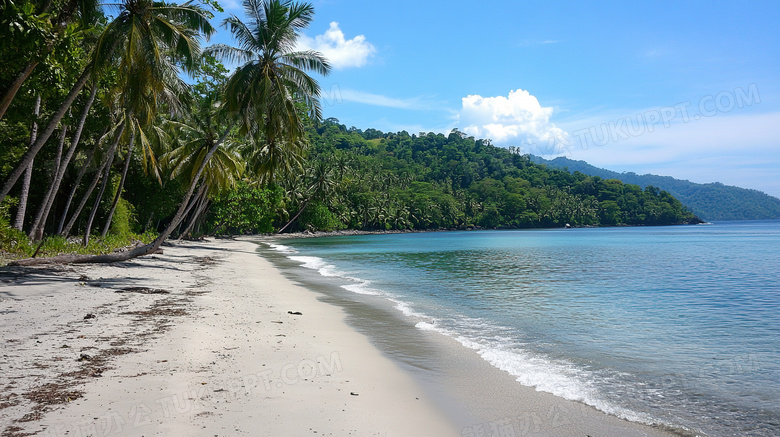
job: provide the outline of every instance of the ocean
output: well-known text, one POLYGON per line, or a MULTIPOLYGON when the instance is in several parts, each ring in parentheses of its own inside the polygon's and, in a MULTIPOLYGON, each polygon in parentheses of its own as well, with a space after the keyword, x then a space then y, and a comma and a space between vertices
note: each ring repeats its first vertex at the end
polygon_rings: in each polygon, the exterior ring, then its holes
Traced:
POLYGON ((692 226, 441 232, 348 236, 276 240, 260 249, 285 259, 283 269, 312 272, 340 289, 338 299, 365 300, 366 295, 389 304, 404 322, 420 332, 432 331, 453 338, 497 368, 511 374, 518 383, 592 406, 607 413, 636 422, 660 425, 707 436, 780 436, 780 221, 751 221, 692 226))

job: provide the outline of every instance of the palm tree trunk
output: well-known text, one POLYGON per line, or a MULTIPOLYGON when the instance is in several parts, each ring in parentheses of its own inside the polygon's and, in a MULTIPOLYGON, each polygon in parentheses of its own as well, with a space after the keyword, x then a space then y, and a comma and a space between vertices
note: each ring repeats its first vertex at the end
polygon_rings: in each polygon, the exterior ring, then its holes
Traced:
POLYGON ((179 223, 183 218, 183 213, 207 164, 215 152, 224 141, 226 139, 232 128, 234 123, 232 121, 227 127, 224 133, 211 147, 202 161, 196 173, 191 182, 187 192, 184 197, 180 206, 173 220, 169 225, 152 244, 157 244, 151 251, 142 254, 150 253, 158 248, 166 238, 167 239, 179 223))
POLYGON ((189 234, 192 228, 202 216, 207 209, 210 202, 207 200, 207 196, 203 196, 201 200, 200 204, 195 213, 191 218, 185 229, 181 234, 178 239, 180 239, 189 234))
POLYGON ((105 224, 102 233, 101 237, 105 237, 107 234, 110 227, 112 218, 121 195, 128 171, 135 143, 136 130, 133 128, 127 155, 125 162, 119 185, 116 192, 105 224))
POLYGON ((198 201, 206 188, 206 184, 202 183, 200 188, 198 192, 195 197, 191 198, 183 214, 179 224, 179 229, 180 231, 181 225, 184 220, 189 214, 189 213, 198 201))
MULTIPOLYGON (((23 180, 23 184, 14 224, 14 228, 22 232, 23 227, 30 187, 33 168, 33 164, 32 160, 28 167, 25 171, 25 175, 23 180)), ((31 127, 30 144, 32 145, 36 141, 38 128, 38 118, 40 114, 41 95, 38 94, 34 108, 34 119, 31 127)))
POLYGON ((206 201, 202 207, 201 213, 200 213, 195 222, 193 222, 194 229, 190 229, 187 233, 191 236, 193 232, 194 233, 200 233, 201 228, 206 221, 206 216, 212 203, 211 199, 206 199, 206 201))
POLYGON ((188 205, 200 178, 208 162, 221 144, 224 142, 231 130, 234 123, 230 123, 224 133, 212 146, 202 161, 185 194, 179 208, 172 221, 160 235, 151 243, 133 249, 129 251, 100 255, 65 255, 46 258, 31 258, 14 261, 8 264, 17 266, 26 265, 36 265, 52 263, 106 263, 123 261, 146 255, 155 252, 177 227, 182 220, 184 211, 188 205))
POLYGON ((202 183, 195 197, 192 197, 184 210, 184 212, 181 217, 181 220, 179 220, 179 226, 176 230, 176 232, 181 231, 181 227, 184 223, 184 219, 189 215, 192 208, 197 202, 203 192, 206 188, 206 184, 202 183))
POLYGON ((4 93, 0 99, 0 120, 1 120, 24 82, 31 74, 39 62, 37 61, 30 61, 23 71, 19 73, 12 83, 4 93))
POLYGON ((118 152, 117 147, 125 128, 125 123, 123 123, 117 135, 106 165, 102 183, 98 193, 96 197, 94 205, 89 217, 85 230, 85 233, 83 239, 83 246, 87 246, 89 242, 89 238, 93 221, 98 209, 110 177, 110 174, 114 156, 115 155, 114 151, 118 152))
MULTIPOLYGON (((109 156, 113 156, 114 151, 113 149, 109 151, 100 167, 98 168, 92 181, 82 198, 76 210, 71 218, 60 234, 61 236, 66 237, 69 235, 71 228, 72 228, 95 188, 100 180, 106 165, 108 164, 109 156)), ((74 186, 72 194, 73 195, 77 187, 74 186)))
POLYGON ((304 203, 296 215, 291 219, 281 228, 275 233, 279 234, 281 233, 289 226, 298 218, 308 205, 312 198, 308 198, 304 203))
POLYGON ((32 161, 29 166, 25 171, 22 183, 22 190, 20 194, 19 203, 16 214, 13 227, 19 231, 23 231, 25 215, 26 215, 26 210, 29 194, 34 163, 32 161))
POLYGON ((146 233, 148 230, 150 226, 154 215, 154 211, 152 211, 149 216, 145 224, 143 229, 143 233, 146 233))
MULTIPOLYGON (((67 135, 68 125, 63 125, 62 129, 56 157, 49 185, 51 187, 57 178, 59 171, 59 167, 61 163, 63 149, 65 141, 67 135)), ((37 231, 40 226, 40 222, 49 200, 49 193, 47 192, 40 205, 32 226, 28 235, 29 239, 35 242, 39 241, 40 237, 37 231)), ((42 228, 41 230, 41 236, 42 234, 42 228)))
POLYGON ((79 144, 84 125, 86 121, 87 116, 96 96, 97 85, 92 90, 83 110, 69 150, 65 157, 57 168, 57 172, 54 179, 50 185, 45 197, 42 207, 36 217, 35 223, 31 230, 31 240, 39 242, 42 238, 46 222, 58 191, 68 166, 79 144))
MULTIPOLYGON (((63 234, 64 225, 71 205, 82 179, 90 165, 100 143, 97 141, 88 155, 85 162, 80 171, 71 189, 58 225, 57 234, 65 236, 63 234)), ((98 171, 98 176, 102 171, 102 164, 101 167, 98 171)), ((89 190, 89 194, 91 194, 91 190, 89 190)))
POLYGON ((55 157, 54 165, 52 167, 52 171, 50 177, 50 184, 56 179, 56 175, 59 170, 61 163, 64 148, 64 144, 67 137, 67 132, 70 126, 64 123, 60 135, 60 140, 58 144, 57 153, 55 157))
POLYGON ((89 79, 91 70, 88 66, 74 85, 64 101, 52 117, 44 130, 25 154, 16 168, 11 173, 6 181, 0 190, 0 204, 4 200, 21 175, 26 169, 43 146, 48 140, 69 108, 73 103, 82 89, 89 79))
MULTIPOLYGON (((206 197, 206 188, 207 186, 204 182, 196 195, 190 203, 190 205, 184 215, 186 218, 190 211, 194 206, 195 212, 190 216, 190 220, 188 221, 184 231, 180 233, 177 239, 180 240, 188 232, 192 225, 195 221, 200 213, 202 207, 205 202, 206 197)), ((183 219, 181 223, 184 223, 183 219)))
POLYGON ((107 186, 108 181, 110 177, 111 167, 113 160, 113 153, 104 170, 103 179, 88 220, 82 242, 83 246, 88 246, 92 225, 96 214, 99 208, 100 202, 107 186))

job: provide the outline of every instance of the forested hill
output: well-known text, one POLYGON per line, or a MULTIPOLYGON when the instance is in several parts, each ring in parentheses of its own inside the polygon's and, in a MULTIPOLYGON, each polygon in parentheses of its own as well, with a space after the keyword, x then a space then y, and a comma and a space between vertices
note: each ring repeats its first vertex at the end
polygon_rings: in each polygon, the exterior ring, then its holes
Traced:
POLYGON ((363 130, 342 126, 334 119, 328 119, 319 127, 310 130, 309 172, 292 186, 305 187, 306 192, 293 196, 304 210, 292 229, 409 229, 461 228, 473 226, 497 228, 553 227, 570 225, 665 225, 695 222, 694 215, 669 193, 653 187, 642 188, 621 182, 548 168, 532 163, 528 157, 454 131, 447 136, 433 133, 411 135, 406 132, 384 133, 373 129, 363 130))
POLYGON ((548 160, 535 156, 531 156, 532 161, 556 169, 566 169, 570 172, 579 172, 587 175, 596 176, 608 179, 617 179, 629 184, 637 184, 641 186, 653 185, 669 192, 687 206, 698 216, 704 219, 713 221, 728 220, 751 220, 780 219, 780 199, 769 195, 757 190, 743 188, 716 183, 699 184, 666 176, 661 176, 649 174, 639 175, 632 172, 620 173, 593 166, 584 161, 577 161, 562 157, 548 160))

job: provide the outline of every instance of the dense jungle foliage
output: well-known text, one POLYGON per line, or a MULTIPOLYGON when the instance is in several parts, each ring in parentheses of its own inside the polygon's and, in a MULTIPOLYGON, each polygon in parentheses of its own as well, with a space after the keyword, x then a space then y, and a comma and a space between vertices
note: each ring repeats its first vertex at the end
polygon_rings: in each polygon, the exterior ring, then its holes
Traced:
POLYGON ((430 133, 411 135, 406 132, 385 133, 372 129, 347 128, 334 119, 329 119, 309 131, 311 147, 307 160, 310 169, 292 185, 304 191, 290 198, 307 210, 313 207, 317 210, 301 215, 294 229, 357 229, 374 230, 397 229, 513 228, 575 226, 656 225, 682 224, 694 221, 694 215, 668 193, 649 186, 643 189, 635 185, 552 169, 532 163, 528 156, 515 153, 516 149, 491 146, 490 141, 473 139, 454 129, 449 135, 430 133))

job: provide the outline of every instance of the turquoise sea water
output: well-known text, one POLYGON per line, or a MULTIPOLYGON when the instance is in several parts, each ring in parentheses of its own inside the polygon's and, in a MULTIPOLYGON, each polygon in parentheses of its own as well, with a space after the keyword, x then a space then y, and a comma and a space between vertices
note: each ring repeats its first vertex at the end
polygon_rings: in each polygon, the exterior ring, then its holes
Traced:
POLYGON ((270 246, 298 264, 340 282, 343 289, 358 295, 372 294, 386 298, 419 330, 433 330, 452 337, 496 367, 513 375, 519 383, 593 406, 611 414, 639 422, 660 423, 706 435, 778 436, 780 427, 780 221, 766 222, 739 222, 694 226, 422 233, 285 240, 270 246))

